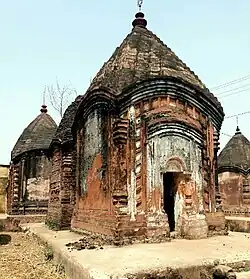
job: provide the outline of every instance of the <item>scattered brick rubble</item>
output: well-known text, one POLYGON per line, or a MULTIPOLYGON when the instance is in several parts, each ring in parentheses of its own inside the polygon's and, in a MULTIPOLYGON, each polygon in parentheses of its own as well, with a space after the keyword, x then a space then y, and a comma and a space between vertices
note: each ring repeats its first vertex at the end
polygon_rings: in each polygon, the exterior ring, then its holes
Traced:
POLYGON ((232 268, 228 266, 222 265, 216 265, 213 270, 213 279, 236 279, 236 274, 234 273, 232 268))
POLYGON ((67 243, 66 246, 67 246, 69 250, 78 250, 78 251, 86 249, 103 249, 105 245, 106 246, 121 246, 128 245, 140 242, 141 243, 156 243, 167 242, 171 240, 165 236, 161 235, 160 237, 154 238, 149 238, 151 239, 146 238, 138 240, 138 238, 121 238, 115 237, 96 234, 91 234, 87 232, 82 232, 83 236, 79 241, 67 243))
POLYGON ((0 234, 0 245, 5 245, 9 244, 9 243, 11 240, 11 236, 7 234, 0 234))
POLYGON ((105 236, 97 235, 84 235, 83 238, 82 238, 78 241, 66 244, 67 248, 72 250, 73 248, 73 250, 96 249, 103 249, 103 246, 106 245, 113 245, 113 239, 105 236))

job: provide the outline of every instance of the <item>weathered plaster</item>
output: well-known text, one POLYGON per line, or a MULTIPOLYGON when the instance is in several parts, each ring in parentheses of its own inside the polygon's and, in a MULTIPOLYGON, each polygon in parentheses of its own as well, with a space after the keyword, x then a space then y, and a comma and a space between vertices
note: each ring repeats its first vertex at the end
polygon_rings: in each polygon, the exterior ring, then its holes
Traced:
MULTIPOLYGON (((148 192, 154 193, 158 188, 163 194, 163 173, 168 172, 175 172, 190 173, 192 182, 186 183, 186 187, 189 188, 189 196, 197 196, 197 202, 195 210, 196 214, 203 210, 202 187, 202 179, 201 166, 202 162, 201 157, 201 151, 197 143, 192 140, 188 140, 179 136, 165 135, 162 137, 156 135, 149 140, 147 149, 148 161, 147 165, 148 173, 148 192), (175 164, 168 164, 171 160, 175 164)), ((181 222, 179 219, 181 218, 184 204, 184 193, 178 190, 175 198, 175 220, 177 224, 181 222)), ((161 212, 162 208, 156 205, 161 201, 157 200, 156 203, 152 203, 152 208, 149 210, 161 212)), ((161 199, 162 197, 162 193, 156 198, 161 199)), ((181 187, 179 182, 178 189, 181 187)))
POLYGON ((82 144, 83 148, 83 152, 81 160, 82 171, 81 184, 82 193, 84 194, 87 190, 87 179, 88 171, 92 166, 93 162, 95 159, 97 154, 102 152, 101 151, 102 145, 101 124, 101 116, 99 112, 98 114, 98 110, 95 110, 88 116, 84 126, 85 127, 83 140, 82 144))
MULTIPOLYGON (((204 214, 204 186, 207 185, 206 193, 210 203, 210 211, 215 211, 215 197, 214 193, 216 173, 214 167, 217 154, 214 148, 213 126, 207 116, 212 112, 208 107, 197 106, 201 101, 194 90, 189 96, 190 88, 182 83, 182 87, 175 86, 173 80, 145 81, 145 88, 137 85, 126 91, 122 97, 109 96, 109 102, 116 98, 117 102, 112 103, 112 108, 107 115, 108 120, 103 122, 102 111, 99 105, 107 95, 102 91, 96 91, 87 94, 78 113, 75 122, 75 134, 77 141, 77 172, 82 184, 77 199, 72 225, 75 228, 86 229, 91 231, 123 236, 123 235, 137 237, 141 235, 147 236, 168 235, 169 231, 167 216, 163 209, 167 210, 163 203, 163 173, 169 171, 175 172, 179 174, 176 181, 175 216, 176 226, 183 237, 206 237, 207 226, 204 214), (103 137, 102 130, 107 129, 108 137, 103 137), (107 150, 105 159, 103 150, 107 150), (107 148, 102 147, 105 142, 107 148)), ((212 120, 218 124, 223 120, 215 108, 212 120)))
POLYGON ((36 178, 29 178, 27 181, 26 189, 27 193, 27 197, 29 201, 35 201, 44 200, 48 200, 49 194, 49 190, 50 180, 48 179, 43 179, 40 177, 36 178))
POLYGON ((41 149, 36 151, 31 151, 26 153, 18 160, 12 163, 11 169, 9 177, 10 183, 8 193, 8 214, 43 214, 47 212, 47 207, 49 196, 49 190, 51 167, 51 163, 47 157, 41 149))

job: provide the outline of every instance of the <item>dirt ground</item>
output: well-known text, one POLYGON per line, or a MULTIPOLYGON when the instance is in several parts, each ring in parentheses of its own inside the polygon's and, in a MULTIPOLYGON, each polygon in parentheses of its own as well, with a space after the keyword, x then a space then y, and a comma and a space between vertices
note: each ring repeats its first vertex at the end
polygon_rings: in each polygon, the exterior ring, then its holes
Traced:
POLYGON ((0 246, 0 279, 56 279, 66 279, 62 267, 58 266, 54 266, 51 260, 53 254, 49 247, 42 245, 44 244, 39 243, 37 239, 31 236, 24 233, 4 233, 11 236, 11 241, 9 244, 0 246))

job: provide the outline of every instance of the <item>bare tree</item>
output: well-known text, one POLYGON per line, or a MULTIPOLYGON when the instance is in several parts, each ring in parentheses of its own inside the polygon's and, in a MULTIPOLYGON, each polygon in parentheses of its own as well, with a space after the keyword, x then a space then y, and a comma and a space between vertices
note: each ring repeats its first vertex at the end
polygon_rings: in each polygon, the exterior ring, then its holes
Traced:
POLYGON ((67 85, 60 86, 60 85, 57 79, 55 86, 54 84, 45 86, 44 95, 48 96, 50 101, 50 103, 55 110, 59 113, 61 118, 62 118, 64 111, 77 95, 77 92, 75 88, 73 88, 71 82, 67 85))

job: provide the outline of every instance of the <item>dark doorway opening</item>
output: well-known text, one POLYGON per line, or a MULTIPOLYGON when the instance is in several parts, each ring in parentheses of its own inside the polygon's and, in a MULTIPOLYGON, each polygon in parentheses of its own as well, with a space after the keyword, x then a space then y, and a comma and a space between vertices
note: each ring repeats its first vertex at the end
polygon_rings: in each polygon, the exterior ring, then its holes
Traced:
POLYGON ((175 200, 177 188, 176 185, 176 173, 172 172, 168 172, 163 174, 163 201, 164 209, 168 217, 170 232, 175 231, 175 200))

